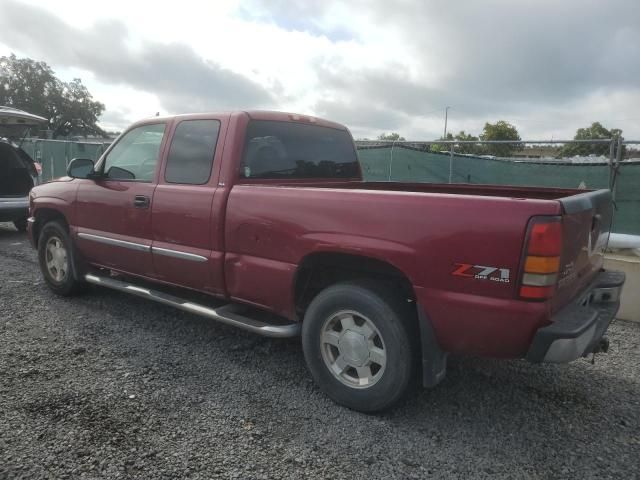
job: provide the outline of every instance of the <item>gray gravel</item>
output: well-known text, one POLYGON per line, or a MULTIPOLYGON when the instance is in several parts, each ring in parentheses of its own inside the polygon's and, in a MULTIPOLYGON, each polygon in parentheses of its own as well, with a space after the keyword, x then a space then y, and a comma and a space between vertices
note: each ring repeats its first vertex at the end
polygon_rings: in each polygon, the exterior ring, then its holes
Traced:
POLYGON ((452 360, 446 380, 434 390, 418 390, 393 412, 371 417, 336 406, 317 390, 306 371, 299 341, 263 339, 163 306, 107 290, 94 289, 84 296, 68 299, 57 298, 43 285, 29 241, 6 223, 0 226, 0 479, 15 478, 329 478, 333 479, 386 478, 640 478, 640 324, 618 321, 610 328, 611 353, 597 357, 595 365, 584 359, 565 366, 535 366, 522 361, 495 361, 470 358, 452 360))

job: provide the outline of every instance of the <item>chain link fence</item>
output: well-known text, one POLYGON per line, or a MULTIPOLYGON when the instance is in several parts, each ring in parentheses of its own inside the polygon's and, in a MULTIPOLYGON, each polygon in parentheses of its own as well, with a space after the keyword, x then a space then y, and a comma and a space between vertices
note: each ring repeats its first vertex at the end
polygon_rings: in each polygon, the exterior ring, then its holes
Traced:
POLYGON ((625 141, 620 138, 595 140, 522 141, 488 141, 468 142, 446 141, 356 141, 365 180, 380 181, 489 184, 593 189, 611 188, 615 199, 614 232, 640 235, 640 159, 622 160, 622 146, 640 144, 640 141, 625 141), (608 155, 595 157, 563 158, 514 158, 456 153, 459 148, 472 145, 478 148, 494 144, 542 145, 599 144, 608 148, 608 155), (439 148, 439 152, 431 150, 435 145, 439 148))
MULTIPOLYGON (((640 141, 626 141, 620 138, 577 141, 572 140, 503 142, 499 141, 458 142, 454 141, 356 141, 364 178, 369 181, 490 184, 594 189, 611 188, 615 199, 614 232, 640 235, 640 159, 622 160, 622 145, 640 145, 640 141), (573 158, 503 158, 485 155, 475 155, 456 153, 462 147, 472 145, 479 147, 492 144, 516 144, 520 146, 533 145, 563 145, 575 143, 607 144, 609 152, 608 156, 573 158), (445 151, 435 152, 431 150, 434 145, 445 151)), ((74 158, 89 158, 97 161, 110 143, 27 139, 21 144, 25 151, 42 164, 42 177, 45 181, 65 175, 68 163, 74 158)))
POLYGON ((66 175, 67 164, 74 158, 88 158, 96 161, 111 143, 93 142, 71 141, 36 139, 27 138, 22 144, 22 147, 30 156, 41 164, 42 168, 42 179, 46 181, 66 175))

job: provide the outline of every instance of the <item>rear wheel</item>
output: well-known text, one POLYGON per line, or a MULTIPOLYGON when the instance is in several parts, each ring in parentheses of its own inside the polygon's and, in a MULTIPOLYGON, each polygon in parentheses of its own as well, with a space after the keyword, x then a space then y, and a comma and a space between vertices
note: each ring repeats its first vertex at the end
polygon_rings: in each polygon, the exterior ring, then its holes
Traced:
POLYGON ((403 397, 413 379, 416 348, 412 332, 415 327, 414 319, 402 296, 391 295, 378 284, 366 282, 346 282, 329 287, 321 292, 311 303, 305 315, 302 329, 304 354, 309 369, 320 388, 331 398, 338 403, 362 412, 374 412, 389 408, 403 397))
POLYGON ((85 284, 76 279, 75 267, 73 263, 74 259, 73 245, 65 227, 58 222, 54 221, 46 224, 42 229, 38 243, 38 252, 40 268, 46 283, 53 292, 59 295, 66 296, 79 292, 85 284))
POLYGON ((26 217, 24 218, 18 219, 13 221, 13 223, 16 229, 20 232, 26 232, 28 223, 26 217))

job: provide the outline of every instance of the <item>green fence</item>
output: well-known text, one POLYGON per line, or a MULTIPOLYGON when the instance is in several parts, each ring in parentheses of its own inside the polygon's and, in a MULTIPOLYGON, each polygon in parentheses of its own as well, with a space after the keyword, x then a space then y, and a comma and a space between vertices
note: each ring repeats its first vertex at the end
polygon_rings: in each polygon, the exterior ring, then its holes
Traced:
MULTIPOLYGON (((365 178, 371 181, 392 181, 448 183, 450 178, 455 183, 495 184, 578 188, 582 187, 590 189, 608 188, 609 168, 607 164, 577 164, 509 159, 499 159, 454 155, 452 161, 449 154, 439 154, 398 146, 386 147, 360 148, 358 152, 365 178)), ((26 139, 22 146, 31 156, 42 164, 44 181, 65 175, 68 162, 74 158, 88 158, 97 160, 108 147, 109 143, 26 139)), ((617 179, 615 195, 617 208, 614 220, 614 232, 640 235, 640 162, 622 162, 617 179)))
MULTIPOLYGON (((396 146, 392 151, 391 147, 375 148, 361 148, 358 152, 365 178, 371 181, 396 181, 415 182, 448 183, 450 176, 453 183, 493 184, 581 188, 593 189, 608 188, 609 180, 609 166, 605 164, 566 163, 561 161, 549 162, 515 159, 497 159, 459 155, 442 154, 427 152, 396 146)), ((616 185, 616 208, 613 231, 620 233, 640 234, 640 162, 623 162, 620 167, 616 185)))
POLYGON ((106 149, 110 143, 67 141, 47 140, 37 139, 27 139, 22 143, 22 148, 33 158, 41 163, 43 171, 41 176, 45 181, 66 175, 66 168, 71 159, 78 158, 88 158, 96 161, 106 149))

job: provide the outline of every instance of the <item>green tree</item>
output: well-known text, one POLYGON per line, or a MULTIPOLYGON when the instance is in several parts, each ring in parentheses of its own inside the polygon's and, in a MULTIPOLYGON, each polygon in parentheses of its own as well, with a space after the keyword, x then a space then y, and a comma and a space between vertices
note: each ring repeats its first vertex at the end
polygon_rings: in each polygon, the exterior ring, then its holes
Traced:
MULTIPOLYGON (((473 154, 477 155, 483 153, 482 147, 480 145, 466 144, 459 144, 454 147, 454 153, 467 154, 473 154)), ((468 134, 463 131, 461 131, 454 136, 451 132, 447 133, 446 141, 479 141, 478 137, 468 134)), ((436 144, 431 145, 431 151, 436 152, 448 152, 450 149, 450 144, 436 144)), ((442 136, 439 140, 445 140, 442 136)))
POLYGON ((405 138, 394 132, 395 133, 390 133, 388 134, 384 133, 380 134, 377 138, 377 140, 394 141, 405 141, 405 138))
MULTIPOLYGON (((503 140, 520 141, 521 138, 515 126, 503 120, 501 120, 493 124, 486 122, 484 128, 480 136, 480 140, 487 141, 503 140)), ((511 144, 490 144, 484 146, 484 151, 488 154, 496 156, 507 157, 511 155, 515 151, 522 150, 523 146, 521 143, 515 143, 511 144)))
POLYGON ((105 136, 105 132, 96 124, 105 107, 103 103, 94 100, 87 88, 83 84, 79 78, 69 82, 64 82, 57 78, 53 70, 45 63, 26 58, 18 58, 12 55, 0 57, 0 105, 11 106, 48 119, 48 129, 52 130, 54 137, 74 135, 98 135, 105 136))
MULTIPOLYGON (((480 145, 468 144, 460 144, 455 147, 455 152, 463 154, 473 154, 475 155, 483 153, 482 147, 480 145)), ((462 141, 474 141, 478 142, 479 138, 470 134, 466 134, 464 131, 460 131, 459 133, 455 135, 455 140, 462 141)))
MULTIPOLYGON (((560 155, 564 157, 579 156, 587 156, 592 154, 599 155, 608 155, 610 147, 609 143, 601 144, 590 144, 567 144, 560 150, 560 155)), ((607 139, 615 138, 622 135, 622 130, 618 129, 607 130, 600 122, 594 122, 590 127, 577 129, 574 140, 607 139)))
MULTIPOLYGON (((443 144, 435 143, 431 145, 429 150, 432 152, 448 152, 450 149, 450 144, 443 144)), ((447 133, 446 138, 441 136, 438 140, 454 141, 454 136, 451 132, 447 133)))

